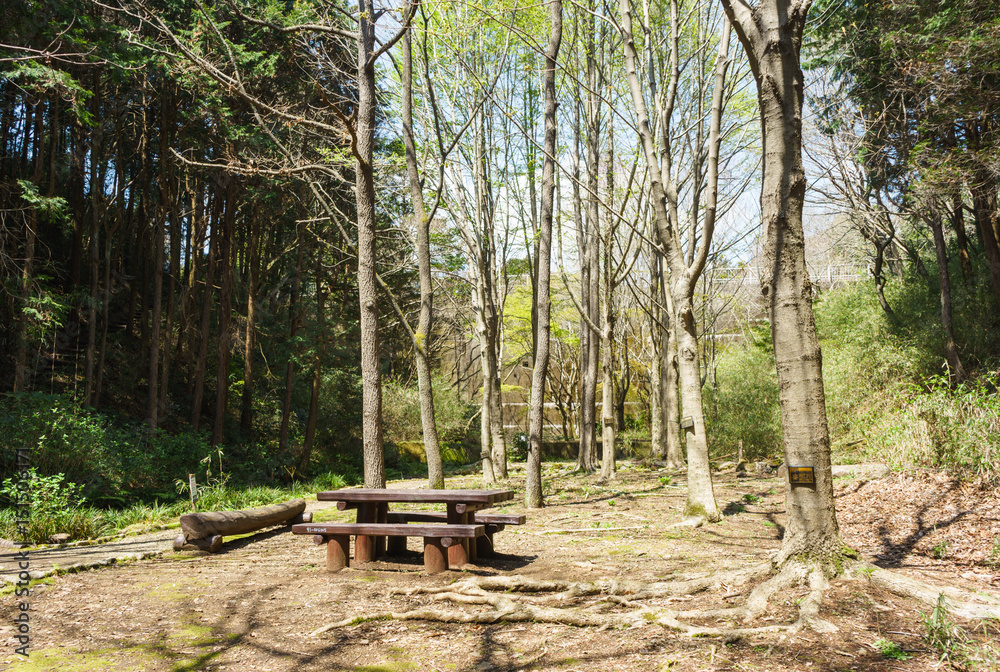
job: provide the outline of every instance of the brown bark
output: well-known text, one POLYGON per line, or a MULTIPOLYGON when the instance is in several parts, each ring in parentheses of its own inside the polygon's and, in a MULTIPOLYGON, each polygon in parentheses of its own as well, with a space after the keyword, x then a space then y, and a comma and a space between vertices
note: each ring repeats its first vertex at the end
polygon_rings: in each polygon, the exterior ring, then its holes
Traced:
POLYGON ((322 374, 322 364, 325 348, 326 321, 325 310, 325 303, 328 291, 323 283, 321 249, 317 244, 315 264, 316 302, 316 340, 314 345, 313 366, 310 402, 302 452, 297 470, 302 473, 308 473, 311 456, 314 444, 319 412, 319 399, 321 390, 322 374))
POLYGON ((247 321, 244 345, 244 381, 241 403, 241 411, 240 424, 243 432, 249 433, 252 427, 253 417, 254 373, 254 359, 256 344, 257 299, 258 281, 260 262, 260 225, 257 216, 251 216, 249 250, 247 251, 249 271, 247 297, 247 321))
MULTIPOLYGON (((295 273, 291 290, 289 304, 289 336, 288 340, 290 344, 295 342, 300 320, 298 304, 301 284, 301 278, 304 250, 304 246, 301 234, 303 224, 296 224, 296 238, 298 251, 296 260, 295 273)), ((286 366, 281 422, 279 433, 279 451, 284 454, 288 448, 288 437, 291 413, 291 407, 295 367, 294 357, 289 356, 286 366)))
POLYGON ((153 259, 153 278, 151 328, 149 348, 147 414, 147 423, 150 430, 155 430, 158 425, 158 383, 161 324, 164 248, 164 223, 166 216, 165 209, 161 206, 153 222, 153 237, 151 242, 153 259))
POLYGON ((227 178, 225 190, 226 196, 224 206, 218 264, 219 278, 219 330, 217 344, 216 399, 211 443, 213 447, 222 442, 228 405, 228 392, 229 364, 231 353, 230 333, 232 269, 232 241, 236 208, 236 187, 232 178, 227 178))
POLYGON ((813 466, 816 485, 786 485, 787 524, 778 563, 799 555, 820 559, 841 556, 842 548, 834 507, 829 435, 826 415, 821 356, 812 309, 812 290, 806 269, 802 213, 806 182, 801 156, 803 84, 799 53, 810 0, 766 0, 753 10, 739 0, 721 0, 747 54, 757 84, 764 150, 761 208, 764 231, 765 266, 762 275, 762 291, 768 300, 778 380, 785 464, 813 466))
POLYGON ((997 230, 1000 225, 1000 217, 997 206, 997 190, 996 183, 989 171, 980 168, 974 174, 974 178, 969 185, 972 195, 974 216, 976 224, 982 243, 990 274, 991 284, 997 304, 996 308, 1000 311, 1000 241, 998 241, 997 230))
POLYGON ((306 504, 303 499, 296 499, 255 509, 228 511, 187 513, 180 516, 180 526, 187 540, 202 539, 218 535, 228 536, 242 534, 264 528, 283 524, 305 512, 306 504))
MULTIPOLYGON (((218 254, 220 233, 219 229, 221 204, 223 200, 220 193, 214 195, 213 216, 213 223, 209 240, 209 250, 207 254, 204 286, 201 296, 201 311, 197 336, 197 353, 194 364, 191 417, 190 422, 195 433, 199 430, 205 381, 215 277, 216 258, 218 254)), ((202 229, 207 232, 207 226, 202 229)))
POLYGON ((532 376, 529 415, 529 445, 525 486, 525 503, 528 508, 542 507, 541 458, 545 387, 550 350, 550 323, 551 309, 550 286, 552 229, 554 213, 555 179, 555 157, 557 149, 555 70, 562 37, 562 0, 550 0, 551 33, 545 54, 543 82, 545 112, 544 131, 544 152, 538 244, 536 259, 537 284, 536 305, 537 320, 534 324, 536 347, 532 376))
POLYGON ((385 478, 383 446, 381 376, 376 273, 376 235, 373 160, 376 103, 375 66, 373 59, 374 34, 376 12, 373 0, 360 0, 360 15, 357 46, 358 102, 356 109, 356 201, 358 236, 358 285, 360 309, 360 353, 363 393, 363 435, 364 485, 368 488, 385 488, 385 478))
POLYGON ((945 354, 949 368, 950 378, 953 385, 960 383, 965 379, 965 372, 959 354, 954 334, 952 310, 952 299, 946 242, 944 238, 942 219, 939 212, 932 211, 927 219, 932 231, 938 266, 942 327, 945 333, 945 354))

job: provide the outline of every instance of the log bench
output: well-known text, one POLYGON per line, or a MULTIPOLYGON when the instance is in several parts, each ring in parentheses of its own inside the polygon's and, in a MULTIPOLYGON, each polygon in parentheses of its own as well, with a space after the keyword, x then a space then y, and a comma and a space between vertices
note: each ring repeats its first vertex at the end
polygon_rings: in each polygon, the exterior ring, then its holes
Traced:
MULTIPOLYGON (((481 557, 490 557, 494 555, 494 534, 504 529, 506 525, 523 525, 526 521, 526 516, 518 514, 496 514, 477 511, 473 513, 473 524, 485 526, 485 533, 476 539, 476 556, 481 557)), ((390 523, 447 523, 447 514, 443 512, 391 511, 386 513, 386 520, 390 523)), ((406 549, 406 537, 394 537, 389 539, 388 550, 389 554, 397 554, 406 549)))
POLYGON ((173 546, 175 551, 194 550, 217 553, 222 547, 223 537, 243 534, 274 526, 310 522, 313 514, 305 512, 306 502, 302 499, 296 499, 256 509, 231 511, 189 513, 180 516, 181 533, 175 538, 173 546))
POLYGON ((459 543, 464 539, 478 539, 486 534, 485 525, 448 524, 438 525, 420 525, 387 522, 383 523, 321 523, 292 525, 292 533, 313 535, 314 543, 327 546, 326 565, 328 571, 335 572, 350 566, 350 537, 355 536, 355 561, 361 563, 375 560, 373 539, 377 537, 402 538, 404 545, 406 536, 424 537, 424 566, 427 574, 435 574, 449 569, 448 553, 445 549, 459 543))

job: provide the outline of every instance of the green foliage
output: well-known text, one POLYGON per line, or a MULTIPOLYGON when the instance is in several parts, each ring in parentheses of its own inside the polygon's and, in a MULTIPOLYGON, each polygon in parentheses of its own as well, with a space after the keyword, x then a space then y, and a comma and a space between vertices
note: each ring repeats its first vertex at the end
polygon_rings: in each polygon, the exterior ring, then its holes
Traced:
POLYGON ((875 648, 879 650, 883 657, 892 660, 907 660, 912 657, 895 643, 883 638, 879 638, 874 644, 875 648))
MULTIPOLYGON (((826 293, 816 307, 816 318, 824 355, 824 380, 833 446, 857 443, 862 458, 883 461, 894 466, 917 465, 942 467, 964 475, 994 481, 997 477, 997 462, 1000 455, 1000 401, 996 393, 1000 380, 1000 370, 984 370, 975 378, 952 388, 948 377, 941 373, 941 336, 934 297, 920 279, 891 282, 888 293, 898 319, 890 320, 878 305, 870 285, 865 282, 826 293)), ((990 332, 989 316, 968 311, 963 330, 990 332)), ((981 358, 989 357, 985 342, 978 350, 981 358)))
MULTIPOLYGON (((422 425, 420 415, 420 403, 418 390, 415 385, 405 385, 397 381, 387 381, 383 386, 383 425, 386 441, 391 442, 416 441, 422 440, 422 425)), ((468 438, 470 427, 470 420, 475 412, 475 407, 463 401, 457 389, 452 386, 448 378, 442 375, 434 375, 432 382, 434 396, 435 420, 440 442, 444 444, 460 443, 468 438)))
POLYGON ((519 433, 512 436, 508 450, 508 456, 511 461, 516 462, 525 462, 527 459, 530 445, 528 435, 523 433, 519 433))
POLYGON ((32 467, 23 481, 13 478, 4 479, 0 492, 10 503, 27 504, 27 509, 5 509, 0 512, 0 534, 5 538, 32 543, 44 543, 55 533, 68 533, 73 538, 85 538, 99 535, 107 526, 93 510, 82 506, 85 500, 80 496, 81 487, 71 482, 66 482, 63 473, 43 477, 32 467), (28 525, 17 526, 15 520, 24 517, 28 525))
POLYGON ((161 431, 151 433, 140 426, 129 425, 114 417, 81 409, 72 399, 62 395, 48 395, 31 393, 0 396, 0 467, 3 473, 13 473, 15 450, 22 447, 30 448, 30 464, 42 475, 64 474, 67 480, 80 484, 83 493, 90 501, 116 500, 126 498, 149 497, 172 490, 173 480, 197 471, 200 463, 210 452, 205 438, 190 433, 171 435, 161 431))
POLYGON ((720 455, 735 452, 739 441, 743 441, 745 459, 752 460, 781 453, 781 435, 777 380, 773 355, 765 346, 769 339, 761 345, 747 344, 727 347, 719 354, 717 362, 718 389, 705 388, 706 429, 711 454, 720 455))

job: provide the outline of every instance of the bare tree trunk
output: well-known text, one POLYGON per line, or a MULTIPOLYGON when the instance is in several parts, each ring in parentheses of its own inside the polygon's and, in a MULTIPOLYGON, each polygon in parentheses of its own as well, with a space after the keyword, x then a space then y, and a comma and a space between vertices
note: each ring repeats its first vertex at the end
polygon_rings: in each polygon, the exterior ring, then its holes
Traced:
MULTIPOLYGON (((20 300, 19 307, 23 310, 29 301, 34 280, 33 273, 38 220, 35 208, 30 208, 26 216, 26 223, 24 237, 24 259, 21 275, 20 300)), ((13 391, 20 392, 25 390, 25 377, 27 365, 27 334, 24 311, 18 317, 17 349, 15 359, 15 372, 13 391)), ((36 186, 41 182, 42 174, 41 146, 42 110, 40 104, 33 106, 36 148, 33 181, 36 186)), ((25 120, 25 153, 27 150, 30 124, 25 120)))
POLYGON ((675 321, 668 311, 669 326, 663 337, 663 391, 664 423, 667 449, 666 460, 668 468, 679 469, 685 467, 684 447, 682 443, 680 428, 680 417, 678 387, 679 381, 676 341, 676 332, 675 321))
POLYGON ((217 348, 216 402, 211 443, 213 447, 222 442, 228 405, 228 373, 231 350, 230 334, 232 267, 232 242, 236 205, 236 188, 231 177, 227 181, 219 255, 219 328, 217 348))
MULTIPOLYGON (((302 224, 296 224, 296 235, 298 251, 295 269, 295 275, 292 286, 289 304, 289 343, 294 343, 299 325, 299 296, 301 284, 301 275, 304 252, 304 246, 301 234, 302 224)), ((287 451, 295 366, 294 357, 290 356, 286 365, 284 398, 282 408, 282 416, 279 434, 279 451, 283 453, 287 451)))
POLYGON ((543 505, 541 481, 542 437, 544 421, 544 402, 549 353, 551 301, 550 292, 551 249, 555 184, 555 157, 557 149, 555 70, 562 37, 562 0, 550 0, 551 32, 545 55, 543 82, 545 106, 543 172, 538 244, 538 253, 536 257, 537 279, 537 320, 533 326, 536 339, 536 349, 532 376, 529 415, 529 446, 525 486, 525 503, 528 508, 537 508, 543 505))
MULTIPOLYGON (((587 195, 585 199, 586 208, 585 229, 582 237, 585 241, 581 276, 583 305, 591 322, 596 325, 600 324, 601 271, 600 266, 600 213, 598 200, 601 116, 601 92, 603 80, 597 64, 596 19, 592 14, 587 20, 586 57, 586 78, 587 84, 586 107, 587 195)), ((597 406, 597 386, 602 334, 590 331, 586 340, 586 356, 581 350, 581 430, 578 468, 586 473, 596 470, 598 425, 597 406)))
POLYGON ((933 210, 927 220, 932 231, 937 259, 940 291, 941 311, 941 319, 946 338, 945 345, 945 353, 949 368, 950 378, 953 385, 960 383, 965 379, 965 372, 958 351, 954 335, 952 309, 952 300, 946 243, 944 239, 942 222, 940 212, 933 210))
POLYGON ((667 452, 667 438, 664 425, 664 381, 663 342, 666 337, 662 316, 663 310, 662 304, 657 300, 659 295, 659 256, 654 248, 650 250, 650 277, 649 294, 652 299, 652 304, 649 314, 651 349, 649 370, 650 388, 650 409, 651 455, 665 459, 667 452))
POLYGON ((721 520, 721 514, 715 502, 701 399, 701 384, 695 319, 692 298, 695 284, 705 264, 714 225, 720 119, 730 30, 728 23, 723 22, 713 100, 706 187, 709 193, 701 242, 695 247, 696 235, 692 229, 692 250, 697 249, 686 261, 680 240, 677 207, 677 188, 671 170, 670 127, 679 76, 678 8, 675 0, 670 6, 671 24, 670 44, 671 72, 666 99, 657 102, 660 133, 663 139, 658 159, 649 123, 642 90, 636 67, 637 56, 632 25, 632 11, 628 0, 621 0, 621 10, 627 75, 631 96, 638 114, 638 127, 651 187, 651 202, 659 239, 664 248, 670 279, 667 290, 671 299, 678 349, 678 370, 685 417, 691 426, 687 432, 688 494, 686 513, 689 517, 712 521, 721 520))
POLYGON ((382 418, 381 367, 378 322, 376 267, 376 234, 373 159, 376 104, 375 67, 373 55, 376 11, 373 0, 360 0, 360 16, 357 47, 358 101, 356 112, 356 201, 358 236, 358 285, 360 309, 360 354, 363 394, 363 436, 364 484, 366 488, 385 488, 382 418))
POLYGON ((151 431, 158 427, 158 391, 159 355, 160 345, 163 272, 164 232, 165 206, 161 205, 158 210, 153 223, 154 229, 152 241, 153 249, 153 275, 151 328, 149 344, 149 352, 147 422, 151 431))
POLYGON ((1000 224, 1000 216, 997 212, 997 194, 995 182, 989 171, 979 170, 974 173, 974 180, 969 184, 973 202, 973 209, 977 228, 981 237, 985 255, 990 273, 991 284, 997 304, 996 308, 1000 311, 1000 246, 996 232, 1000 224))
MULTIPOLYGON (((220 233, 219 229, 221 204, 224 200, 221 194, 216 193, 213 210, 214 217, 209 240, 209 250, 207 254, 204 286, 201 296, 201 312, 197 336, 198 340, 197 353, 194 365, 194 384, 192 392, 192 403, 190 424, 196 433, 200 428, 210 333, 211 317, 214 290, 216 258, 218 254, 220 233)), ((208 231, 207 224, 204 230, 208 231)))
MULTIPOLYGON (((102 126, 98 122, 92 130, 91 142, 90 180, 91 220, 89 243, 90 296, 87 309, 87 341, 85 361, 84 406, 97 407, 94 393, 96 386, 96 360, 97 322, 100 281, 100 230, 101 222, 100 203, 103 192, 103 171, 98 169, 103 162, 100 152, 102 148, 102 126)), ((101 76, 98 69, 93 83, 94 93, 91 102, 91 113, 95 119, 100 119, 100 109, 101 93, 100 86, 101 76)), ((53 125, 52 131, 55 135, 58 131, 53 125)))
POLYGON ((426 212, 417 163, 416 147, 413 135, 412 104, 412 72, 411 31, 407 30, 401 39, 402 59, 402 109, 403 135, 406 157, 408 179, 413 206, 416 232, 416 249, 420 290, 420 309, 417 328, 414 334, 414 353, 417 372, 423 439, 428 468, 428 482, 430 488, 444 488, 443 466, 436 426, 429 345, 432 335, 433 303, 433 289, 431 273, 430 238, 430 220, 426 212))
POLYGON ((321 246, 317 244, 315 264, 316 292, 316 340, 314 346, 312 380, 310 402, 305 435, 303 441, 303 447, 297 471, 308 474, 318 421, 322 376, 322 363, 325 346, 326 323, 325 318, 325 300, 328 292, 323 286, 321 252, 321 246))
POLYGON ((247 321, 244 348, 244 382, 242 395, 240 424, 243 432, 247 433, 251 432, 253 421, 254 367, 256 342, 257 300, 257 288, 261 254, 260 247, 260 225, 258 219, 255 215, 250 215, 250 239, 247 254, 249 267, 247 293, 247 321))
POLYGON ((966 284, 970 283, 974 277, 968 246, 968 240, 965 227, 964 214, 964 205, 962 196, 960 192, 956 192, 952 200, 952 204, 950 222, 956 237, 955 239, 962 271, 963 279, 966 284))
MULTIPOLYGON (((503 428, 503 415, 502 394, 500 382, 499 359, 495 358, 495 363, 493 367, 494 375, 492 380, 493 392, 491 396, 490 428, 492 455, 492 463, 496 479, 506 479, 508 475, 508 469, 505 438, 503 428)), ((498 342, 500 338, 499 332, 497 338, 498 342)))
POLYGON ((810 0, 766 0, 753 10, 740 1, 721 0, 747 54, 757 83, 764 149, 761 208, 764 231, 764 270, 761 289, 768 300, 778 380, 785 464, 812 466, 815 480, 814 485, 786 485, 787 526, 778 563, 803 554, 817 560, 839 558, 843 552, 834 506, 829 439, 821 365, 821 356, 812 309, 812 289, 806 269, 802 214, 806 182, 801 156, 803 85, 799 53, 810 0))

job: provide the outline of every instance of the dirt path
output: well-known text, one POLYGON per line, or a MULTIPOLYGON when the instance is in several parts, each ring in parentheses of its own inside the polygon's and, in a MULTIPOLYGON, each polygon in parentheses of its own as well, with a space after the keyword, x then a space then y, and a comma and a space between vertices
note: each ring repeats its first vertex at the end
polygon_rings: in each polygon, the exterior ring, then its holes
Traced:
MULTIPOLYGON (((497 535, 498 558, 463 569, 426 577, 414 539, 406 556, 330 574, 323 569, 323 550, 280 530, 230 542, 220 554, 196 556, 166 552, 144 561, 46 579, 51 585, 36 584, 30 597, 31 658, 14 656, 15 631, 11 624, 21 598, 0 597, 0 668, 21 672, 44 670, 141 672, 345 670, 363 672, 526 670, 597 671, 638 670, 653 672, 719 670, 859 672, 896 670, 928 672, 938 668, 939 656, 924 643, 923 607, 857 581, 833 580, 820 616, 838 627, 830 634, 762 635, 728 643, 684 637, 659 626, 604 630, 530 622, 481 625, 426 621, 364 620, 377 613, 443 606, 429 596, 405 595, 406 588, 445 586, 465 577, 515 575, 538 579, 666 581, 740 567, 767 559, 779 546, 784 523, 783 492, 776 478, 737 479, 732 473, 717 476, 717 500, 726 513, 723 522, 697 529, 675 528, 685 497, 683 477, 626 464, 610 485, 573 473, 571 466, 547 464, 544 473, 547 507, 525 512, 516 501, 507 512, 528 514, 528 524, 497 535), (312 636, 320 625, 347 618, 359 618, 359 624, 312 636), (899 646, 900 658, 886 658, 879 647, 883 639, 899 646)), ((997 494, 960 492, 930 478, 912 482, 894 475, 879 481, 838 480, 838 512, 844 517, 844 540, 872 560, 884 555, 894 569, 993 594, 1000 592, 992 565, 968 565, 965 543, 982 543, 969 530, 992 529, 997 494), (939 559, 925 554, 924 546, 940 549, 939 536, 954 554, 939 559), (919 534, 924 543, 902 543, 919 534)), ((703 609, 733 606, 746 598, 749 586, 670 600, 672 609, 703 609)), ((793 588, 775 599, 759 624, 790 622, 805 591, 793 588)), ((449 479, 449 487, 477 486, 472 477, 449 479)), ((523 471, 513 472, 512 486, 523 482, 523 471)), ((629 606, 609 603, 604 608, 617 611, 629 606)), ((350 512, 326 512, 324 516, 349 516, 350 512)))

